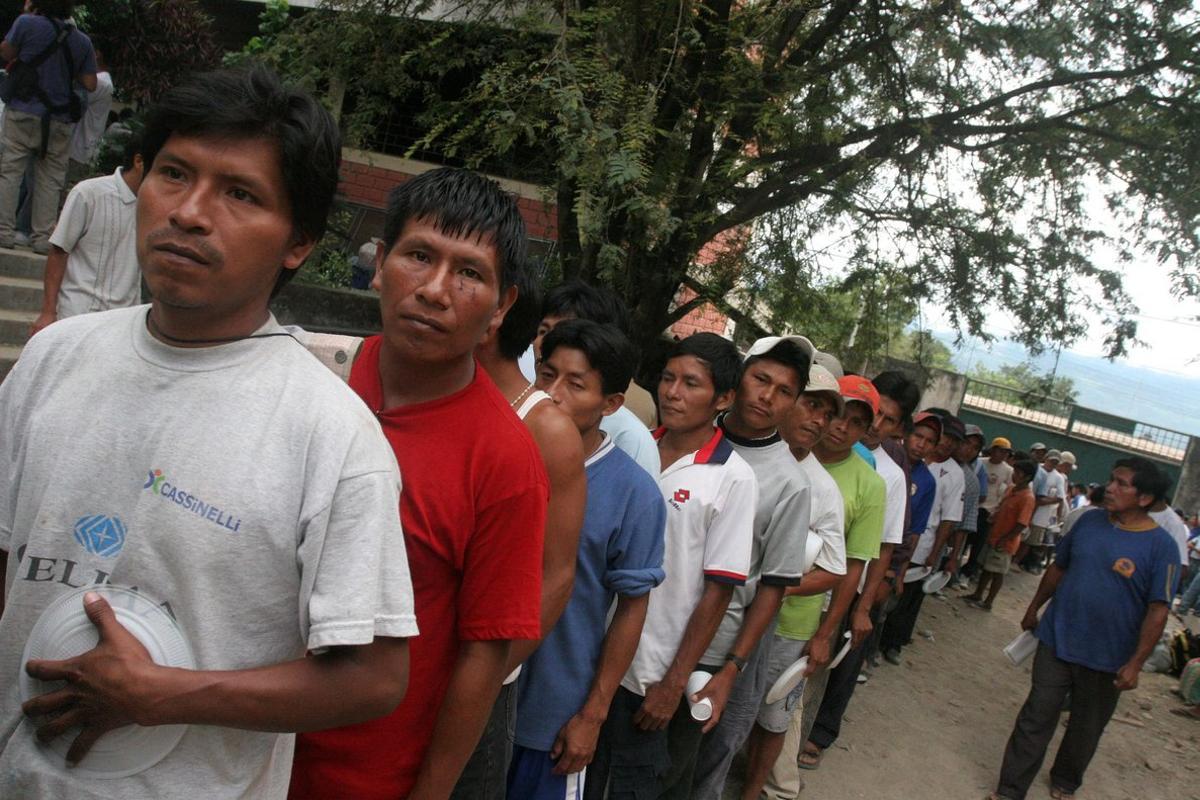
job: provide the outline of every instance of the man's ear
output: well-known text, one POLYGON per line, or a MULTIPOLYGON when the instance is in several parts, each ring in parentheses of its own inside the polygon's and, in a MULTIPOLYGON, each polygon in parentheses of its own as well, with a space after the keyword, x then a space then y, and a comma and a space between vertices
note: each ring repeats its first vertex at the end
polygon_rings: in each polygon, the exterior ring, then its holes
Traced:
POLYGON ((498 305, 496 310, 493 314, 492 318, 484 335, 485 340, 491 337, 498 330, 510 308, 511 308, 517 298, 518 290, 516 286, 512 285, 500 293, 498 305))
POLYGON ((614 413, 624 405, 625 400, 625 396, 623 392, 618 392, 606 396, 605 400, 605 404, 602 411, 603 416, 608 416, 614 413))
POLYGON ((387 249, 383 243, 379 242, 376 247, 374 271, 370 284, 370 288, 377 292, 381 292, 381 277, 383 265, 388 253, 387 249))
POLYGON ((316 241, 311 235, 296 233, 284 254, 282 266, 286 270, 295 270, 299 268, 315 247, 316 241))
POLYGON ((722 412, 727 410, 732 406, 736 393, 736 389, 731 389, 719 394, 715 396, 715 407, 718 412, 722 412))

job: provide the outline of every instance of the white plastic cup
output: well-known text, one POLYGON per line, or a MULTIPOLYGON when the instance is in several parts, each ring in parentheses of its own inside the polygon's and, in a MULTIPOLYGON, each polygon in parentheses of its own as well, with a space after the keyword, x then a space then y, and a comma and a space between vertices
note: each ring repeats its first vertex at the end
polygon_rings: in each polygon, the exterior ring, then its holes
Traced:
POLYGON ((686 685, 686 694, 692 718, 699 722, 704 722, 710 719, 713 713, 712 702, 707 698, 703 698, 697 702, 692 701, 692 695, 704 688, 712 677, 710 673, 698 670, 691 673, 686 685))

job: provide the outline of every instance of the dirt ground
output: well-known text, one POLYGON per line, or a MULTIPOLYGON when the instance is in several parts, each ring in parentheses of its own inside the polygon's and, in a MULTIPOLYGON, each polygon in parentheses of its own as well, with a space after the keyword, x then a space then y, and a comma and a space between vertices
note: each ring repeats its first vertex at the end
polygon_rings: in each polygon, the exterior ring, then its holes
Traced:
MULTIPOLYGON (((881 660, 866 683, 858 687, 846 713, 841 737, 826 754, 818 770, 803 773, 807 786, 801 797, 820 800, 982 800, 994 787, 1006 742, 1017 713, 1029 689, 1029 663, 1013 668, 1001 650, 1019 631, 1019 619, 1039 579, 1026 573, 1010 574, 991 614, 972 608, 956 598, 965 592, 946 591, 947 599, 926 598, 912 646, 905 648, 899 668, 881 660)), ((1137 689, 1123 696, 1077 796, 1081 800, 1200 800, 1200 722, 1175 717, 1168 710, 1181 704, 1176 691, 1178 680, 1166 675, 1143 673, 1137 689)), ((1028 795, 1031 799, 1049 797, 1048 772, 1062 732, 1061 725, 1039 776, 1028 795)), ((724 795, 729 800, 741 796, 737 763, 724 795)), ((1187 617, 1193 630, 1200 628, 1200 618, 1187 617)), ((1180 626, 1172 617, 1169 630, 1180 626)))

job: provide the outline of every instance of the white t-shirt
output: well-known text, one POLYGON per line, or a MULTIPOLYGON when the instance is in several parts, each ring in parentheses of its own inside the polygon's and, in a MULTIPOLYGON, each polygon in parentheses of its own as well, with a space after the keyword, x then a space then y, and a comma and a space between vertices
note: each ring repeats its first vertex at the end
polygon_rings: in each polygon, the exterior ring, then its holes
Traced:
POLYGON ((96 75, 97 81, 96 89, 88 93, 87 107, 81 119, 75 126, 69 146, 69 159, 84 164, 90 163, 95 156, 106 128, 108 115, 111 109, 114 87, 111 75, 108 71, 98 71, 96 75))
MULTIPOLYGON (((352 391, 288 335, 248 339, 212 348, 171 348, 146 333, 146 306, 75 317, 50 326, 32 338, 0 390, 0 547, 8 552, 5 611, 0 625, 0 768, 0 797, 31 799, 138 797, 171 800, 286 797, 294 736, 191 724, 179 745, 158 764, 132 777, 96 782, 64 767, 59 756, 35 744, 33 724, 21 714, 16 677, 27 637, 46 605, 72 588, 105 582, 133 588, 168 606, 188 640, 200 670, 250 669, 303 657, 306 650, 370 643, 376 637, 411 637, 417 634, 409 570, 398 511, 399 479, 396 461, 373 416, 352 391)), ((281 331, 272 317, 258 334, 281 331)))
POLYGON ((1149 514, 1156 523, 1170 534, 1177 544, 1180 550, 1181 563, 1185 565, 1189 563, 1187 546, 1189 531, 1185 522, 1169 507, 1159 511, 1150 511, 1149 514))
POLYGON ((136 305, 140 298, 140 275, 136 247, 136 196, 121 176, 119 168, 114 174, 79 182, 69 194, 49 242, 68 253, 67 266, 57 301, 57 314, 60 319, 80 314, 136 305))
POLYGON ((903 470, 882 447, 877 447, 870 452, 875 456, 877 473, 883 478, 886 490, 882 544, 902 544, 906 501, 909 495, 909 487, 903 470))
MULTIPOLYGON (((809 542, 816 538, 821 544, 810 564, 806 556, 806 571, 818 567, 832 574, 846 575, 845 531, 845 504, 838 485, 811 451, 799 464, 809 478, 811 486, 811 508, 809 542)), ((810 544, 809 553, 816 549, 810 544)))
POLYGON ((614 444, 628 455, 652 476, 657 479, 661 468, 657 447, 652 434, 635 414, 623 405, 615 412, 602 418, 600 429, 613 439, 614 444))
POLYGON ((980 503, 981 507, 991 512, 996 510, 1012 483, 1012 476, 1013 468, 1005 460, 995 464, 989 459, 985 459, 983 463, 988 479, 986 493, 982 493, 984 498, 980 503))
MULTIPOLYGON (((928 466, 935 479, 936 485, 935 495, 926 528, 919 540, 910 561, 914 564, 925 564, 935 544, 937 529, 942 521, 961 522, 963 517, 964 476, 962 468, 952 458, 928 466)), ((908 574, 919 576, 919 572, 911 569, 908 574)))
MULTIPOLYGON (((1062 498, 1066 495, 1066 480, 1064 475, 1056 469, 1046 471, 1046 476, 1042 494, 1047 497, 1062 498)), ((1060 504, 1039 505, 1035 510, 1030 525, 1042 527, 1050 527, 1058 521, 1060 504)))
POLYGON ((628 690, 643 696, 649 686, 661 681, 675 656, 688 622, 702 595, 706 579, 740 585, 746 581, 750 568, 753 528, 758 492, 752 469, 718 430, 702 449, 683 457, 662 471, 658 482, 667 508, 664 561, 665 580, 650 593, 649 604, 637 651, 620 685, 628 690))

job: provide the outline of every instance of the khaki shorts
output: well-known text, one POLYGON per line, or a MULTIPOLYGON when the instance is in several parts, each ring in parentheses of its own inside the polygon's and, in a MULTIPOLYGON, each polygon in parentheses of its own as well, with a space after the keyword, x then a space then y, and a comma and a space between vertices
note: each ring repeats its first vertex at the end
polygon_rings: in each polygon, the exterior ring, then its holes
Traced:
POLYGON ((981 563, 981 569, 986 572, 1001 574, 1005 574, 1009 571, 1012 561, 1012 555, 1005 551, 989 546, 983 556, 981 563))

